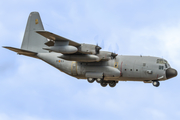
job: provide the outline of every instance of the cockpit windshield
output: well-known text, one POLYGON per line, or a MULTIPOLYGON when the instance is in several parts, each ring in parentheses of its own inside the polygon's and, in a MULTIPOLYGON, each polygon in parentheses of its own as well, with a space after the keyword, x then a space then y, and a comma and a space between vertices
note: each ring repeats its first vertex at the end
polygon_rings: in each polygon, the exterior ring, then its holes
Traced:
POLYGON ((163 59, 157 59, 157 64, 165 64, 166 69, 167 68, 170 67, 169 63, 165 60, 163 59))

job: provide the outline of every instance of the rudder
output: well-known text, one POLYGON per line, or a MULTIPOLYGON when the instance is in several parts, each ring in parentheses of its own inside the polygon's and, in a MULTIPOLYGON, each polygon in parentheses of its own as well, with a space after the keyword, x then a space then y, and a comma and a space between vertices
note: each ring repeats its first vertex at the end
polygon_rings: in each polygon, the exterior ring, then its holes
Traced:
POLYGON ((29 16, 25 31, 23 41, 21 46, 21 50, 22 49, 35 52, 39 53, 43 53, 48 52, 48 51, 41 49, 46 46, 45 45, 44 43, 48 42, 46 41, 48 40, 44 37, 36 33, 35 31, 40 30, 44 30, 44 29, 40 16, 38 12, 31 12, 29 16))

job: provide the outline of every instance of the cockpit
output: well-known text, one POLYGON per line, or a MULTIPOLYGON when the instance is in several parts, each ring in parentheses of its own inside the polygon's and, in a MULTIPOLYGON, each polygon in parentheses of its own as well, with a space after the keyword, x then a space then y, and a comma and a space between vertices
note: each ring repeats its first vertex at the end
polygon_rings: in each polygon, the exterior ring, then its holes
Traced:
POLYGON ((159 70, 165 70, 166 72, 166 77, 167 79, 177 76, 177 71, 175 69, 171 68, 169 64, 166 60, 162 59, 157 59, 157 63, 159 66, 159 70), (165 67, 165 68, 164 69, 164 67, 165 67))
POLYGON ((157 59, 157 64, 160 64, 165 65, 166 70, 168 68, 170 68, 170 66, 168 62, 166 60, 162 59, 157 59))

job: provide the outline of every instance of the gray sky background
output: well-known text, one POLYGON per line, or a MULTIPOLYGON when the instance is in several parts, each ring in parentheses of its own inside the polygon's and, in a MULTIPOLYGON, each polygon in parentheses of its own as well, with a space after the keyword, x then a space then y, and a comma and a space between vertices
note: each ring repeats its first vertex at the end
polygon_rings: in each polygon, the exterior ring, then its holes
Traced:
MULTIPOLYGON (((71 77, 61 72, 44 62, 36 59, 20 55, 0 47, 0 120, 57 120, 61 119, 68 120, 107 120, 111 119, 116 120, 126 120, 130 119, 137 120, 143 119, 148 120, 180 120, 180 95, 179 97, 180 85, 179 76, 161 83, 160 87, 156 88, 149 84, 145 84, 141 82, 119 82, 115 88, 108 87, 104 88, 96 83, 90 84, 85 80, 80 80, 71 77)), ((20 48, 26 24, 30 12, 37 11, 40 13, 45 29, 52 32, 81 43, 87 43, 98 44, 102 46, 104 50, 114 51, 121 55, 146 55, 162 57, 168 60, 171 66, 179 71, 180 69, 180 46, 180 0, 121 0, 65 0, 53 0, 49 1, 39 0, 0 0, 0 46, 10 46, 20 48)))

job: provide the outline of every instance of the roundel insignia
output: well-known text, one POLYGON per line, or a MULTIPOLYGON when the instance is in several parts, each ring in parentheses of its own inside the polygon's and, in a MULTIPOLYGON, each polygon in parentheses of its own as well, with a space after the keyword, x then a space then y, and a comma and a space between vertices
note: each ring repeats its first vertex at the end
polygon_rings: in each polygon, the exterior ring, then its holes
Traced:
POLYGON ((38 19, 36 19, 35 22, 35 24, 38 24, 38 19))

